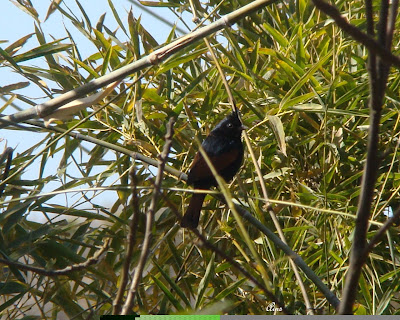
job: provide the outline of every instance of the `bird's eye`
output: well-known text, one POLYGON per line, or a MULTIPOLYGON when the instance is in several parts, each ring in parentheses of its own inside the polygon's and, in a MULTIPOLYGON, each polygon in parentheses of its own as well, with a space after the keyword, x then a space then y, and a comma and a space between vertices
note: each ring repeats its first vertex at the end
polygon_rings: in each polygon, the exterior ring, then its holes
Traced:
POLYGON ((233 128, 233 124, 232 123, 228 123, 227 126, 229 128, 233 128))

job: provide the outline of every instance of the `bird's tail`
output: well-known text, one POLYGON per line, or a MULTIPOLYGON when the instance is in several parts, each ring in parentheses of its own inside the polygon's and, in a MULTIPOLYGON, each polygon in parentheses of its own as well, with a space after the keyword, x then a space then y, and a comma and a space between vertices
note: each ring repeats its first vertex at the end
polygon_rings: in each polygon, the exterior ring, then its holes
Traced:
POLYGON ((196 194, 193 194, 188 207, 181 221, 181 227, 185 228, 189 228, 192 229, 197 228, 199 222, 200 214, 202 207, 206 194, 204 193, 200 193, 196 194))

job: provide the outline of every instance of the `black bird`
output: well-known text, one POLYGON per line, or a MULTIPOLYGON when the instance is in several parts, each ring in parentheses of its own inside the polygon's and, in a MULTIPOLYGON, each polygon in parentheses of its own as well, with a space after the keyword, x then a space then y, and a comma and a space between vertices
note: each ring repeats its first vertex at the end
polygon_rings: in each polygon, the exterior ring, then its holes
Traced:
MULTIPOLYGON (((233 112, 224 119, 214 128, 203 142, 202 146, 207 154, 219 175, 223 177, 226 182, 230 181, 238 171, 243 161, 244 149, 241 139, 241 135, 244 128, 238 116, 238 111, 233 112)), ((200 152, 197 152, 194 159, 189 172, 187 183, 194 186, 197 189, 209 189, 213 186, 217 186, 218 184, 207 164, 200 152)), ((197 228, 202 207, 206 194, 204 193, 197 193, 192 196, 188 207, 181 221, 181 227, 188 228, 197 228)))

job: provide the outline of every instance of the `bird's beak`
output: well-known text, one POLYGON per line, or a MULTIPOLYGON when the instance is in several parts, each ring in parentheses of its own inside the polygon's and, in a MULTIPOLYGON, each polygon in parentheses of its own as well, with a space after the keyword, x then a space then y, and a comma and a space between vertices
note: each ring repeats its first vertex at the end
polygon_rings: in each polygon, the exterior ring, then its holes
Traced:
POLYGON ((240 128, 242 129, 240 130, 244 130, 248 129, 248 127, 242 124, 240 128))

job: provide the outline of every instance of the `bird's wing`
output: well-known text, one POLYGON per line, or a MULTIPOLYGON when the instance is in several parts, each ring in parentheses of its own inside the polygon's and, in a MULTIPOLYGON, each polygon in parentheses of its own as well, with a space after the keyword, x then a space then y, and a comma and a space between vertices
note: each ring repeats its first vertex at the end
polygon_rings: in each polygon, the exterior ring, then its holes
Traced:
MULTIPOLYGON (((194 183, 197 181, 199 181, 213 177, 212 173, 206 162, 200 152, 198 152, 195 157, 191 166, 189 174, 189 183, 194 183)), ((210 156, 209 157, 217 172, 219 173, 233 163, 237 158, 239 156, 240 150, 236 149, 231 150, 218 155, 210 156)))

